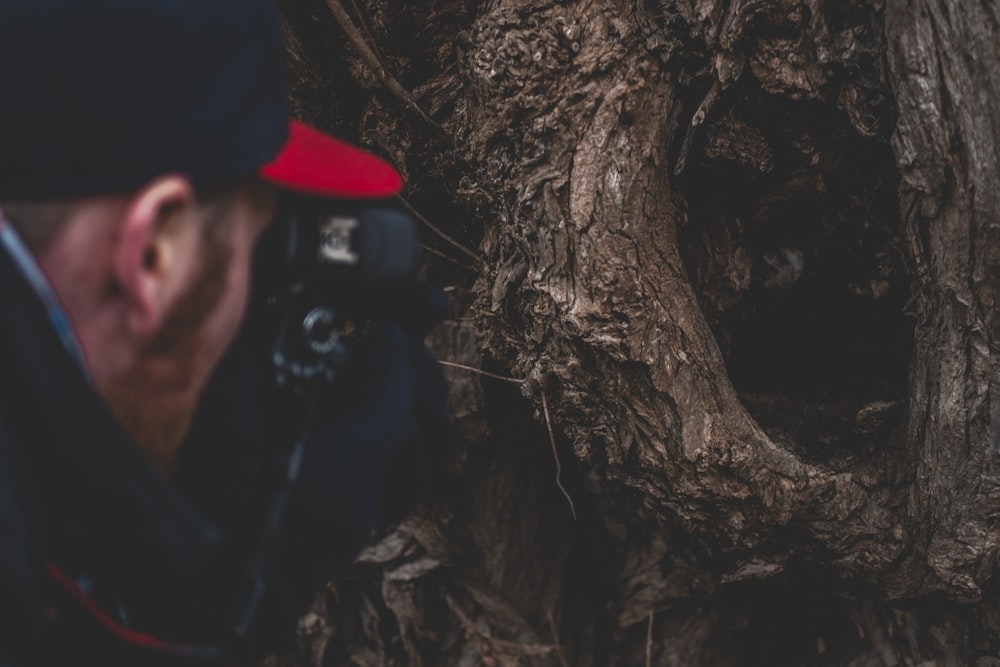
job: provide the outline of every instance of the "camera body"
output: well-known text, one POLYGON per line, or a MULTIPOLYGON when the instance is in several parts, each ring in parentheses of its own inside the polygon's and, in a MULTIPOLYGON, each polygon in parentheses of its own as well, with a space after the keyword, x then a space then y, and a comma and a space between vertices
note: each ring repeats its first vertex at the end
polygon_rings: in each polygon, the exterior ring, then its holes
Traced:
POLYGON ((297 195, 284 195, 278 206, 276 219, 261 239, 255 252, 254 311, 259 320, 254 327, 271 342, 268 361, 276 388, 300 394, 328 390, 351 354, 342 332, 349 322, 405 318, 418 285, 421 251, 419 232, 411 215, 388 201, 334 201, 297 195))

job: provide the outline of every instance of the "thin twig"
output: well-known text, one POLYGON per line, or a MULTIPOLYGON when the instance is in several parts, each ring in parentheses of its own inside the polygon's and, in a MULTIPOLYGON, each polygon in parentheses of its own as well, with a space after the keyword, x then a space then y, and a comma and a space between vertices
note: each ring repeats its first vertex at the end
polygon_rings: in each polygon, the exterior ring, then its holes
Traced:
POLYGON ((417 210, 401 195, 396 196, 401 202, 418 220, 451 245, 475 260, 479 264, 485 264, 485 259, 450 236, 431 222, 417 210))
POLYGON ((679 175, 684 171, 695 136, 697 129, 704 121, 707 115, 713 108, 722 90, 722 84, 717 78, 693 115, 683 141, 673 175, 679 175))
MULTIPOLYGON (((561 482, 562 465, 559 457, 546 396, 543 390, 541 394, 543 411, 552 452, 556 467, 555 482, 560 491, 568 502, 574 521, 578 520, 574 503, 571 496, 561 482)), ((439 360, 440 365, 468 371, 506 382, 518 384, 523 384, 522 380, 499 375, 469 366, 447 361, 439 360)))
POLYGON ((450 594, 446 593, 444 595, 446 603, 453 613, 455 613, 461 623, 465 628, 469 635, 478 635, 478 631, 472 620, 466 615, 457 602, 450 594))
POLYGON ((547 615, 548 622, 555 645, 557 656, 562 667, 569 667, 558 633, 558 630, 553 617, 551 609, 550 609, 547 615))
POLYGON ((347 38, 355 48, 359 55, 381 80, 383 85, 424 121, 439 130, 444 129, 428 115, 416 101, 410 92, 397 81, 383 64, 358 30, 347 11, 338 0, 325 0, 328 6, 347 38))
POLYGON ((645 667, 651 667, 652 661, 652 647, 653 629, 654 613, 650 612, 648 621, 645 651, 646 656, 645 667))
POLYGON ((439 363, 444 366, 460 369, 506 382, 517 384, 523 384, 523 381, 513 378, 503 376, 482 370, 477 368, 443 360, 439 360, 439 363))
POLYGON ((440 251, 425 244, 422 244, 423 250, 431 254, 441 258, 465 270, 472 272, 477 271, 476 267, 467 265, 443 252, 440 251))
POLYGON ((565 488, 562 484, 561 479, 562 466, 558 454, 545 392, 541 391, 541 396, 544 415, 556 468, 555 482, 569 504, 574 521, 576 521, 577 517, 573 500, 565 488))
POLYGON ((378 46, 377 41, 368 27, 363 14, 355 0, 350 0, 350 2, 358 21, 368 38, 368 41, 383 68, 388 69, 385 63, 385 59, 378 46))

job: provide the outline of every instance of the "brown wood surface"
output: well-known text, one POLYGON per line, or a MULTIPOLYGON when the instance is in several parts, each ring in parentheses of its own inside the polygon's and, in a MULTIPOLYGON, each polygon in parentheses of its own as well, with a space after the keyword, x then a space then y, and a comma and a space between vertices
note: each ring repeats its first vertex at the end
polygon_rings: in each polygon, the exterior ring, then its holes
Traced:
POLYGON ((296 114, 391 159, 407 178, 406 201, 427 219, 427 276, 453 293, 457 313, 432 338, 447 368, 460 444, 426 508, 386 531, 304 622, 302 665, 1000 665, 1000 614, 995 573, 1000 547, 998 334, 995 297, 1000 285, 1000 9, 995 1, 893 0, 328 0, 284 0, 296 114))

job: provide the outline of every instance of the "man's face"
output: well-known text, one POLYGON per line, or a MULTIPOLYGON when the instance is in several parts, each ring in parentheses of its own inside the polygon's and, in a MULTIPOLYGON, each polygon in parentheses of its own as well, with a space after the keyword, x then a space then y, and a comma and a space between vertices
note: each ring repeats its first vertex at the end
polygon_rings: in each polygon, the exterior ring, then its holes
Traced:
POLYGON ((105 387, 102 393, 116 416, 133 438, 161 470, 168 471, 173 468, 176 451, 188 430, 202 392, 215 368, 236 336, 247 309, 255 241, 273 217, 275 194, 262 186, 255 186, 199 207, 203 232, 198 243, 200 256, 182 294, 165 316, 163 327, 156 337, 140 351, 133 368, 123 377, 105 387))

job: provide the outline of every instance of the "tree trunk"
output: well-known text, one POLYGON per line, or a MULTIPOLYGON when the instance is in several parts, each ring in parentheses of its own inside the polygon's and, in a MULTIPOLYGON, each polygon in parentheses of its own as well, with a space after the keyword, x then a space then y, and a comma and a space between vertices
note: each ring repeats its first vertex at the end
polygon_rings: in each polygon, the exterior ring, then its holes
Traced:
POLYGON ((1000 331, 993 309, 1000 282, 1000 10, 993 0, 564 0, 284 0, 297 115, 388 156, 408 178, 405 200, 426 222, 427 277, 454 295, 457 315, 432 337, 448 368, 460 445, 434 501, 383 535, 303 622, 303 653, 289 664, 422 665, 1000 665, 1000 617, 994 573, 1000 553, 1000 378, 995 357, 1000 331))

